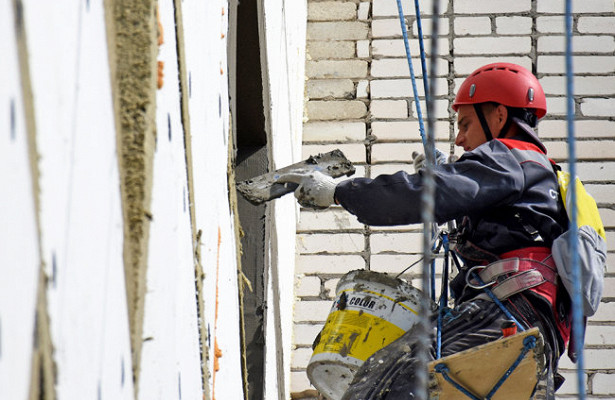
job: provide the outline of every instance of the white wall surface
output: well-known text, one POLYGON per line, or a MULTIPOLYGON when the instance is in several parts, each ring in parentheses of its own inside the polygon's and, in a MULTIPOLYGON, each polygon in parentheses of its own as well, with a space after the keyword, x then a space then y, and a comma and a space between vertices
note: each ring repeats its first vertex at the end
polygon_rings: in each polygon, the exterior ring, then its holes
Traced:
POLYGON ((205 321, 209 335, 206 340, 209 350, 210 392, 213 399, 243 399, 243 391, 240 359, 239 310, 237 280, 237 267, 235 233, 229 206, 227 177, 229 120, 227 55, 228 1, 218 0, 209 1, 187 0, 182 3, 185 35, 186 65, 189 78, 189 102, 194 183, 194 194, 196 221, 196 228, 202 232, 200 252, 204 275, 203 285, 205 321), (215 347, 219 348, 219 371, 214 370, 215 347))
POLYGON ((159 0, 159 13, 164 35, 164 43, 160 46, 158 60, 164 61, 164 83, 157 93, 157 136, 153 172, 153 187, 151 211, 153 218, 150 229, 149 255, 148 259, 141 367, 139 389, 139 398, 144 400, 181 398, 188 399, 200 399, 202 395, 201 364, 199 342, 199 326, 196 299, 195 272, 188 192, 184 133, 181 118, 179 81, 175 31, 174 9, 173 0, 159 0))
POLYGON ((12 4, 7 1, 0 1, 0 36, 5 39, 0 42, 0 53, 3 59, 0 77, 0 167, 0 187, 4 187, 0 209, 0 271, 3 277, 0 281, 0 399, 24 399, 28 396, 29 387, 36 303, 36 294, 40 261, 39 245, 32 183, 33 181, 28 154, 28 142, 21 87, 12 4))
POLYGON ((122 220, 115 127, 113 113, 104 14, 101 2, 66 0, 59 2, 32 1, 23 1, 24 24, 27 35, 35 114, 37 148, 39 152, 42 254, 49 278, 47 293, 57 375, 56 393, 60 399, 87 398, 129 399, 133 397, 131 362, 122 252, 122 220))
MULTIPOLYGON (((283 167, 301 160, 301 143, 303 104, 303 93, 307 4, 303 1, 268 0, 263 2, 263 21, 266 44, 264 48, 266 62, 264 67, 268 80, 264 90, 269 100, 269 108, 265 110, 270 146, 272 170, 283 167)), ((287 399, 290 395, 290 357, 292 342, 292 325, 294 293, 295 227, 297 215, 296 201, 292 195, 288 195, 273 202, 273 210, 269 215, 270 239, 267 290, 266 341, 265 399, 287 399)))

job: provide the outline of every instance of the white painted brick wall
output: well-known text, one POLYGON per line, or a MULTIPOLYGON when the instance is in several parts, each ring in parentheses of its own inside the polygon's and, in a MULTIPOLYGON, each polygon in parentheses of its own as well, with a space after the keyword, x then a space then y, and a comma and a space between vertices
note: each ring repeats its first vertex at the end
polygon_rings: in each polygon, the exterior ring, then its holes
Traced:
POLYGON ((339 118, 350 119, 357 118, 361 118, 365 116, 367 109, 365 103, 358 101, 335 101, 309 101, 307 105, 307 117, 313 120, 333 120, 339 118))
POLYGON ((295 288, 295 295, 298 297, 318 297, 320 294, 321 285, 321 281, 319 277, 315 276, 301 276, 297 281, 295 288))
POLYGON ((529 35, 532 31, 532 20, 530 17, 514 16, 506 16, 504 17, 498 17, 495 19, 496 29, 496 33, 500 35, 514 35, 525 34, 529 35))
POLYGON ((295 322, 317 322, 324 323, 329 313, 331 306, 331 301, 327 300, 320 300, 316 301, 307 301, 299 302, 295 304, 295 322))
POLYGON ((593 377, 592 384, 592 393, 598 395, 615 395, 615 374, 598 373, 593 377))
POLYGON ((483 37, 461 38, 454 39, 453 44, 455 54, 460 55, 495 54, 526 54, 530 52, 531 48, 531 38, 528 36, 517 36, 513 37, 507 36, 501 37, 483 37))
MULTIPOLYGON (((326 12, 326 2, 311 1, 323 16, 313 18, 308 28, 308 65, 320 65, 318 78, 308 79, 303 156, 340 148, 357 166, 357 176, 372 176, 404 170, 414 173, 411 163, 413 151, 423 151, 412 90, 395 0, 333 1, 335 10, 355 8, 353 20, 343 13, 336 19, 326 12), (335 65, 350 65, 349 60, 365 62, 366 70, 341 79, 335 76, 335 65), (309 63, 315 61, 345 61, 341 63, 309 63)), ((441 11, 436 93, 436 147, 449 153, 456 133, 455 116, 450 107, 455 92, 465 77, 479 66, 496 61, 513 62, 535 71, 546 90, 549 113, 539 125, 539 132, 549 150, 549 155, 567 170, 567 137, 565 81, 563 1, 559 0, 515 1, 439 0, 441 11)), ((605 294, 608 301, 601 304, 596 314, 590 318, 586 338, 586 371, 588 398, 615 398, 615 301, 615 240, 615 119, 615 7, 612 0, 574 0, 574 50, 575 92, 577 107, 576 134, 577 172, 597 201, 607 230, 608 249, 605 294)), ((339 207, 323 211, 302 210, 298 226, 296 269, 298 298, 295 310, 295 345, 297 349, 293 358, 292 389, 297 392, 310 388, 304 371, 311 353, 310 345, 326 318, 340 277, 351 270, 364 268, 396 275, 421 257, 422 225, 367 228, 339 207)), ((425 108, 414 0, 402 0, 410 37, 410 47, 423 113, 425 108)), ((564 355, 561 370, 567 380, 557 394, 558 399, 573 398, 577 392, 575 366, 564 355)), ((402 276, 419 286, 420 263, 402 276)), ((429 51, 431 26, 426 16, 422 22, 426 46, 429 51)), ((431 12, 432 1, 420 2, 424 16, 431 12)), ((454 147, 455 155, 463 152, 454 147)))
MULTIPOLYGON (((398 16, 397 1, 383 0, 372 0, 373 10, 373 18, 381 17, 398 16)), ((404 13, 404 15, 415 15, 415 2, 411 0, 402 0, 401 2, 404 13)), ((419 3, 421 14, 430 15, 433 7, 433 0, 426 0, 419 3)), ((441 13, 448 9, 448 0, 439 0, 438 6, 441 13)))
POLYGON ((307 58, 313 60, 329 58, 330 59, 347 59, 355 56, 355 42, 349 41, 309 41, 307 44, 307 58))
MULTIPOLYGON (((382 77, 401 77, 405 79, 409 76, 409 68, 407 58, 385 58, 381 59, 372 60, 371 67, 371 76, 375 78, 382 77)), ((438 57, 436 65, 436 76, 446 76, 448 73, 448 61, 438 57)), ((422 73, 420 69, 421 63, 420 58, 413 56, 412 61, 416 76, 418 77, 422 77, 422 73)))
MULTIPOLYGON (((572 11, 574 14, 591 13, 614 13, 614 5, 612 0, 593 0, 589 1, 585 0, 572 0, 572 11)), ((537 3, 537 12, 546 14, 555 13, 563 14, 565 10, 564 8, 565 4, 562 0, 539 0, 537 3)))
MULTIPOLYGON (((453 61, 455 71, 457 76, 465 77, 474 71, 479 66, 495 62, 508 62, 517 64, 529 69, 531 69, 532 61, 529 56, 499 56, 497 57, 481 55, 480 56, 462 57, 455 57, 453 61)), ((457 88, 461 83, 461 79, 456 86, 457 88)))
POLYGON ((367 1, 359 3, 357 13, 357 19, 362 20, 368 20, 371 4, 367 1))
POLYGON ((337 21, 352 20, 356 18, 357 6, 352 2, 342 2, 329 1, 325 2, 312 2, 308 3, 308 21, 337 21))
MULTIPOLYGON (((603 120, 577 120, 575 123, 575 132, 578 138, 588 138, 592 137, 596 138, 601 137, 615 137, 615 121, 603 120)), ((563 120, 546 120, 539 123, 539 136, 545 138, 563 138, 567 136, 567 122, 563 120)))
POLYGON ((370 103, 370 113, 372 118, 393 119, 404 119, 408 117, 408 102, 405 100, 372 100, 370 103))
POLYGON ((365 268, 365 260, 359 255, 311 255, 299 255, 296 261, 296 265, 295 269, 296 273, 312 274, 321 273, 324 271, 329 274, 338 274, 342 275, 351 270, 365 268))
POLYGON ((307 82, 306 87, 308 97, 312 99, 341 98, 348 98, 353 96, 355 88, 355 86, 352 80, 348 79, 330 80, 332 79, 322 80, 311 79, 307 82))
POLYGON ((530 11, 531 7, 531 0, 525 0, 510 1, 506 0, 491 0, 487 2, 483 2, 472 0, 454 0, 454 12, 460 14, 480 14, 503 13, 517 13, 530 11))
POLYGON ((349 21, 345 22, 316 22, 308 24, 307 33, 307 40, 351 40, 366 39, 368 32, 368 26, 366 22, 358 21, 349 21))
MULTIPOLYGON (((406 57, 405 47, 402 39, 381 39, 372 41, 372 56, 377 57, 406 57)), ((448 42, 445 40, 439 40, 438 49, 438 55, 448 55, 448 42)), ((420 46, 416 41, 412 41, 409 46, 412 57, 420 55, 420 46)))
POLYGON ((331 299, 331 300, 335 298, 337 291, 337 283, 338 285, 340 279, 338 278, 332 278, 334 279, 329 279, 324 283, 325 291, 327 298, 331 299))
MULTIPOLYGON (((371 91, 372 99, 385 98, 408 98, 413 97, 412 80, 405 78, 403 79, 399 79, 373 80, 371 83, 371 91)), ((436 83, 436 96, 445 95, 447 92, 446 80, 438 80, 436 83)), ((424 88, 421 81, 417 81, 417 91, 420 97, 424 96, 424 88)), ((420 64, 418 65, 414 65, 414 69, 420 68, 420 64)))
POLYGON ((611 98, 586 98, 582 100, 581 107, 581 111, 582 115, 590 117, 611 117, 615 108, 615 99, 611 98))
MULTIPOLYGON (((443 16, 442 15, 444 8, 440 7, 440 12, 441 16, 438 25, 438 36, 447 36, 449 33, 449 19, 443 16)), ((425 39, 431 40, 432 32, 432 25, 430 17, 422 20, 421 26, 423 34, 425 39)), ((418 22, 416 19, 412 24, 412 30, 414 37, 418 37, 418 22)), ((431 14, 431 8, 425 13, 431 14)), ((399 31, 398 35, 401 36, 401 31, 399 31)), ((425 10, 422 7, 421 10, 425 10)))
POLYGON ((295 346, 311 346, 315 338, 322 328, 321 324, 314 324, 303 323, 299 324, 295 324, 294 329, 295 335, 294 333, 295 346))
POLYGON ((367 76, 367 62, 362 60, 319 60, 317 61, 308 61, 306 64, 306 74, 308 78, 361 78, 367 76))
POLYGON ((369 41, 367 40, 358 40, 356 46, 356 53, 358 58, 366 58, 370 57, 370 50, 369 41))
POLYGON ((361 121, 352 122, 344 121, 320 122, 315 121, 313 122, 309 122, 304 125, 303 136, 304 143, 309 142, 334 141, 355 142, 365 140, 366 126, 365 122, 361 121))
POLYGON ((615 34, 615 17, 580 17, 577 24, 577 28, 580 33, 589 33, 604 34, 606 33, 615 34))
MULTIPOLYGON (((612 74, 615 70, 615 59, 611 56, 575 56, 573 66, 575 73, 612 74)), ((537 69, 538 73, 566 74, 565 59, 561 55, 540 55, 537 59, 537 69)))
POLYGON ((536 18, 536 23, 538 33, 558 33, 563 34, 565 29, 565 20, 564 16, 560 15, 551 15, 547 16, 540 16, 536 18))
POLYGON ((397 37, 401 37, 401 33, 400 22, 398 18, 391 18, 389 19, 378 19, 372 21, 371 29, 372 37, 374 38, 397 37))
MULTIPOLYGON (((607 95, 615 93, 615 80, 608 76, 594 76, 590 77, 582 76, 574 78, 574 83, 575 95, 607 95)), ((539 80, 544 90, 546 95, 566 95, 566 84, 565 77, 561 76, 548 76, 539 80)))
MULTIPOLYGON (((395 141, 418 140, 420 137, 419 121, 376 121, 372 123, 372 134, 376 136, 379 141, 395 141)), ((442 121, 438 121, 435 125, 435 139, 449 139, 448 126, 448 122, 442 121)))
POLYGON ((474 36, 479 35, 489 35, 491 32, 491 21, 490 17, 484 16, 486 17, 463 17, 455 18, 454 23, 454 31, 456 35, 461 36, 465 36, 470 35, 474 36))
POLYGON ((409 233, 384 233, 372 234, 370 238, 371 248, 372 253, 374 254, 390 252, 401 253, 418 253, 422 252, 422 233, 418 232, 411 232, 409 233))
POLYGON ((355 216, 347 212, 340 207, 330 207, 329 209, 321 211, 304 210, 301 214, 301 218, 297 225, 297 231, 302 232, 330 230, 361 230, 364 228, 364 224, 359 223, 355 216))
MULTIPOLYGON (((612 53, 615 49, 615 38, 612 36, 574 36, 572 39, 572 48, 574 53, 612 53)), ((540 53, 558 53, 563 54, 565 50, 565 36, 543 36, 538 38, 538 43, 537 48, 540 53)))

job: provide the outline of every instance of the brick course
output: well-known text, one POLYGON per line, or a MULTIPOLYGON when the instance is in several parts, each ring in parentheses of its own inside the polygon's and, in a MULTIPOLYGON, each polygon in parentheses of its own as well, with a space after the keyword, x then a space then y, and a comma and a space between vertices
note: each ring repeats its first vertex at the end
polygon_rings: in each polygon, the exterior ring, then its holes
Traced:
POLYGON ((312 2, 308 3, 308 21, 338 21, 351 20, 355 19, 357 10, 356 3, 348 2, 325 1, 327 2, 312 2))
POLYGON ((307 44, 307 55, 311 60, 324 59, 348 59, 354 57, 356 52, 355 47, 355 42, 349 41, 309 41, 307 44))
POLYGON ((368 32, 368 26, 366 22, 358 21, 348 21, 346 22, 315 22, 308 24, 307 33, 307 40, 355 40, 367 38, 368 32))
POLYGON ((352 98, 354 94, 355 88, 353 81, 349 79, 328 80, 309 80, 306 85, 307 95, 309 98, 316 99, 321 99, 348 98, 352 98))

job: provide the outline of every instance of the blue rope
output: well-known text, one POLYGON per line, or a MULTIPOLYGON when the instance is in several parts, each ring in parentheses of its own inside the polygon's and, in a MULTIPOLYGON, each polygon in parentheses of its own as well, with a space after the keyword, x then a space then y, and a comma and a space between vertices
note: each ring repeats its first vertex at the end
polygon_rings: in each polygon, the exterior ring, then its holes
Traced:
MULTIPOLYGON (((430 97, 429 92, 428 74, 427 72, 425 52, 424 46, 422 26, 422 22, 420 14, 419 0, 415 0, 415 11, 417 19, 417 25, 420 51, 422 72, 423 74, 423 82, 426 102, 429 102, 430 97)), ((430 116, 429 110, 426 111, 429 118, 429 114, 430 116)))
MULTIPOLYGON (((436 270, 435 253, 433 258, 432 256, 432 258, 430 264, 430 292, 432 301, 435 302, 436 298, 435 270, 436 270)), ((432 248, 432 253, 434 253, 435 248, 436 247, 432 248)))
POLYGON ((492 397, 506 380, 512 373, 517 367, 529 351, 536 346, 536 336, 528 336, 523 340, 524 347, 516 360, 500 379, 488 394, 487 393, 486 399, 491 399, 492 397))
POLYGON ((566 49, 565 53, 566 65, 567 118, 568 134, 568 146, 569 168, 571 183, 568 189, 571 195, 571 215, 569 229, 572 233, 569 238, 569 245, 571 250, 572 260, 572 274, 571 278, 574 283, 574 287, 572 299, 573 317, 573 335, 575 350, 577 357, 577 381, 580 400, 585 399, 584 365, 583 352, 583 336, 582 338, 583 324, 581 286, 579 258, 577 240, 578 241, 576 181, 576 165, 574 119, 573 75, 572 54, 572 23, 571 0, 566 0, 565 12, 566 16, 565 20, 566 34, 566 49))
POLYGON ((437 328, 436 360, 441 358, 443 314, 443 312, 447 308, 448 294, 448 279, 449 257, 449 245, 448 234, 444 233, 442 237, 444 252, 443 277, 442 276, 441 290, 442 290, 439 303, 437 328))
POLYGON ((444 363, 440 363, 435 366, 434 370, 438 373, 442 374, 445 380, 455 387, 458 390, 464 394, 469 398, 473 400, 483 400, 476 396, 454 380, 448 375, 449 369, 444 363))
MULTIPOLYGON (((508 318, 514 322, 521 331, 525 331, 526 330, 509 311, 506 307, 493 293, 487 286, 483 289, 491 299, 502 311, 508 318)), ((462 269, 456 254, 453 252, 450 252, 452 258, 459 272, 462 269)), ((472 278, 477 280, 480 286, 485 284, 480 277, 474 272, 472 278)))
POLYGON ((418 92, 414 70, 412 62, 411 57, 406 26, 403 9, 401 2, 401 0, 397 0, 398 11, 402 33, 404 41, 405 50, 410 73, 411 78, 415 104, 418 118, 419 122, 419 129, 426 155, 427 153, 427 144, 425 135, 425 131, 422 114, 421 107, 419 99, 418 92))
MULTIPOLYGON (((502 311, 507 317, 515 323, 520 331, 525 331, 526 329, 510 312, 507 308, 493 293, 489 287, 484 287, 483 289, 492 300, 502 311)), ((482 286, 484 283, 479 275, 473 272, 472 274, 472 278, 477 280, 478 284, 482 286)))

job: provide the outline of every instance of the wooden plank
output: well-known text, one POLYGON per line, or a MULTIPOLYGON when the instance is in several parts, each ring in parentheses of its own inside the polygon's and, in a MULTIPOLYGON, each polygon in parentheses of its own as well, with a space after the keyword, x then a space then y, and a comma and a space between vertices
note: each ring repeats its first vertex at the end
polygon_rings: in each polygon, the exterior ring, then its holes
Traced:
POLYGON ((443 375, 434 371, 436 365, 443 363, 449 368, 448 376, 481 399, 485 397, 519 356, 524 347, 523 340, 530 335, 537 338, 536 347, 529 351, 491 399, 498 400, 514 400, 530 398, 533 389, 537 382, 537 377, 544 365, 543 348, 543 342, 537 328, 533 328, 515 335, 492 342, 434 361, 429 364, 430 380, 430 399, 434 400, 459 399, 465 397, 458 389, 444 379, 443 375))

